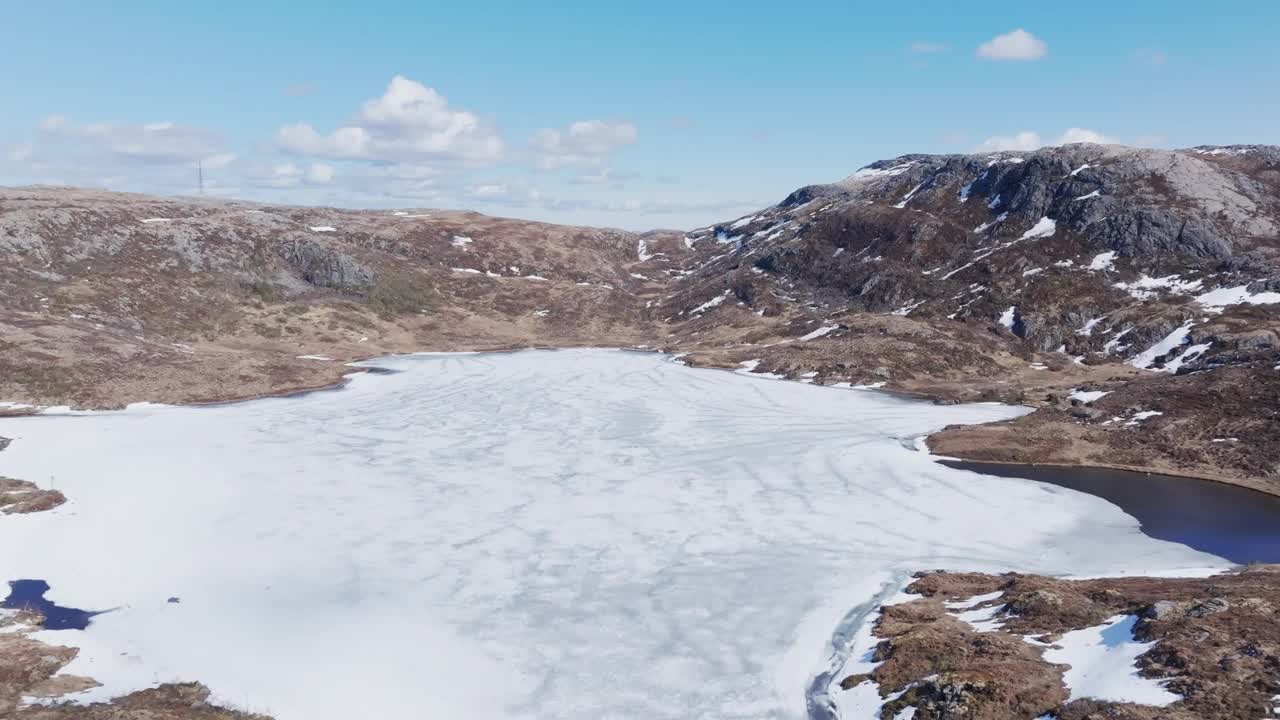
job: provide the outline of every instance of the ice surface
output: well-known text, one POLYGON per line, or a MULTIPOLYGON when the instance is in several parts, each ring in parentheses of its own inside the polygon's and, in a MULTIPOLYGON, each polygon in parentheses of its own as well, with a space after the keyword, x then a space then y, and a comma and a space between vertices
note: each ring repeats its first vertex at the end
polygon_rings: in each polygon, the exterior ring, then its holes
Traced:
POLYGON ((494 354, 403 356, 365 363, 401 373, 357 375, 341 390, 199 408, 139 408, 96 415, 42 416, 1 420, 12 445, 0 455, 0 474, 57 486, 70 500, 58 510, 0 520, 0 579, 43 578, 58 604, 89 609, 115 608, 82 631, 57 632, 55 642, 82 648, 67 672, 90 674, 106 684, 80 699, 102 698, 168 680, 205 681, 219 700, 288 720, 348 720, 352 718, 801 718, 817 675, 839 667, 850 650, 839 628, 887 582, 923 568, 1094 574, 1227 565, 1223 560, 1141 535, 1137 521, 1103 500, 1061 488, 950 469, 914 449, 913 439, 949 424, 997 420, 1023 411, 994 404, 943 406, 682 366, 656 354, 579 350, 494 354))
POLYGON ((1132 615, 1119 615, 1099 626, 1066 633, 1055 643, 1058 647, 1044 650, 1044 659, 1049 662, 1071 665, 1064 675, 1064 681, 1071 694, 1068 702, 1083 698, 1164 706, 1180 700, 1180 696, 1165 689, 1159 681, 1141 677, 1135 665, 1137 657, 1151 649, 1156 643, 1141 643, 1134 640, 1133 629, 1138 619, 1132 615))

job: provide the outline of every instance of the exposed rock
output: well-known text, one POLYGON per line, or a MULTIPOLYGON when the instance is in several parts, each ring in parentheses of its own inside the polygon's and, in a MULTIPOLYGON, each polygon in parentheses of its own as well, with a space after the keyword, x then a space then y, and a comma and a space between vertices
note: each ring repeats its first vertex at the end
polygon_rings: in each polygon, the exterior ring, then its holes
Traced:
POLYGON ((897 697, 886 702, 880 717, 891 719, 913 707, 917 720, 1034 718, 1049 715, 1059 718, 1095 718, 1252 720, 1270 715, 1280 688, 1280 627, 1273 612, 1280 597, 1280 566, 1256 566, 1241 571, 1200 579, 1134 577, 1071 581, 1040 576, 937 572, 920 575, 907 589, 925 598, 883 608, 873 632, 883 639, 874 656, 883 663, 858 680, 877 681, 882 697, 897 697), (1183 699, 1165 707, 1087 700, 1068 701, 1063 666, 1045 662, 1041 652, 1065 632, 1099 626, 1112 616, 1140 613, 1142 620, 1134 629, 1138 640, 1156 644, 1136 662, 1141 676, 1160 679, 1183 699), (944 611, 943 604, 995 591, 1003 594, 991 603, 1005 603, 1004 626, 981 633, 944 611))

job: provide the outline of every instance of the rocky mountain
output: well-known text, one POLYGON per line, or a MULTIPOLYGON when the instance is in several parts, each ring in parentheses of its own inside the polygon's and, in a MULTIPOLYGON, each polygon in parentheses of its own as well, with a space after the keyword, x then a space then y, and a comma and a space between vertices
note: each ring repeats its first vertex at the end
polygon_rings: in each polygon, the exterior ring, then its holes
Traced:
POLYGON ((262 205, 211 199, 165 199, 64 188, 0 189, 0 397, 10 404, 112 406, 132 401, 200 402, 319 386, 339 379, 343 360, 388 352, 606 344, 669 350, 689 364, 731 367, 821 384, 873 385, 943 401, 998 400, 1031 404, 1037 412, 1008 424, 949 430, 929 440, 936 451, 975 459, 1130 467, 1218 478, 1276 492, 1280 481, 1280 148, 1260 146, 1203 147, 1172 151, 1083 144, 985 155, 910 155, 871 164, 838 183, 805 187, 755 214, 693 231, 640 233, 558 226, 440 210, 359 211, 262 205))
POLYGON ((809 341, 751 350, 757 370, 793 376, 844 370, 851 382, 879 382, 938 398, 1011 400, 1044 406, 1041 411, 1013 423, 936 436, 933 442, 943 452, 981 459, 1109 465, 1232 478, 1268 478, 1256 487, 1271 487, 1280 472, 1275 454, 1257 449, 1280 438, 1277 379, 1280 349, 1280 148, 1258 146, 1204 147, 1175 151, 1074 144, 1036 151, 969 156, 910 155, 871 164, 839 183, 801 188, 773 208, 688 234, 687 241, 706 258, 674 282, 660 309, 684 344, 697 344, 700 334, 738 327, 733 340, 746 345, 772 316, 809 341))

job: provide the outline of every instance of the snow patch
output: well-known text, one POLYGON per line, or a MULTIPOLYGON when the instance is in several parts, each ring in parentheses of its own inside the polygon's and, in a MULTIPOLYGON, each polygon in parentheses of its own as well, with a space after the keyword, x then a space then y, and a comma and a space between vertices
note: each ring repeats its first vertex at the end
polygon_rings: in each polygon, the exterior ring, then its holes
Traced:
POLYGON ((906 204, 911 200, 918 191, 924 187, 927 181, 926 181, 919 184, 913 188, 904 196, 900 202, 894 205, 895 208, 901 209, 905 208, 906 204))
POLYGON ((1094 318, 1087 321, 1084 326, 1077 330, 1075 334, 1082 336, 1091 336, 1095 327, 1106 318, 1105 317, 1094 318))
POLYGON ((1064 676, 1064 683, 1071 694, 1067 702, 1086 698, 1114 702, 1125 702, 1162 707, 1181 700, 1180 696, 1165 689, 1161 681, 1142 677, 1138 673, 1135 660, 1155 646, 1156 642, 1142 643, 1135 641, 1133 631, 1138 619, 1133 615, 1117 615, 1098 626, 1065 633, 1054 646, 1045 650, 1043 656, 1047 662, 1070 665, 1064 676))
POLYGON ((727 290, 724 293, 709 300, 691 310, 689 314, 696 314, 704 312, 720 305, 731 295, 731 291, 727 290))
POLYGON ((1246 285, 1230 288, 1219 288, 1197 296, 1195 299, 1197 303, 1210 308, 1221 309, 1231 305, 1240 304, 1271 304, 1280 303, 1280 292, 1269 292, 1251 293, 1246 285))
POLYGON ((1117 255, 1116 251, 1107 251, 1096 255, 1087 267, 1088 270, 1097 271, 1112 270, 1114 261, 1117 255))
POLYGON ((1088 391, 1080 389, 1073 389, 1068 396, 1069 399, 1079 401, 1086 404, 1090 404, 1109 394, 1111 391, 1102 391, 1098 390, 1092 391, 1088 391))
POLYGON ((1152 278, 1143 273, 1139 279, 1128 283, 1120 282, 1114 283, 1113 287, 1127 291, 1134 299, 1145 300, 1155 297, 1158 290, 1165 290, 1175 294, 1182 294, 1200 289, 1202 280, 1181 280, 1180 275, 1176 274, 1159 278, 1152 278))
POLYGON ((1210 349, 1211 343, 1194 344, 1187 348, 1183 353, 1169 361, 1159 370, 1163 372, 1175 373, 1185 364, 1194 361, 1210 349))
POLYGON ((1056 228, 1056 222, 1048 217, 1042 217, 1032 228, 1023 233, 1020 239, 1030 239, 1048 237, 1052 236, 1055 232, 1056 228))
POLYGON ((914 162, 906 162, 884 169, 865 167, 857 171, 847 179, 847 181, 860 180, 867 180, 875 178, 891 177, 899 175, 910 169, 914 164, 914 162))
POLYGON ((332 226, 322 225, 324 226, 312 226, 309 228, 311 231, 321 233, 336 232, 336 228, 332 226))
POLYGON ((1132 359, 1129 363, 1135 367, 1146 369, 1150 367, 1156 359, 1166 354, 1184 343, 1194 322, 1193 320, 1188 320, 1155 344, 1132 359))
POLYGON ((1005 221, 1008 217, 1008 212, 1002 213, 993 220, 982 224, 975 228, 973 232, 976 233, 981 233, 990 227, 998 223, 1005 221))
POLYGON ((840 325, 828 325, 819 328, 799 338, 799 341, 807 341, 820 338, 840 329, 840 325))
POLYGON ((1010 306, 998 319, 998 323, 1011 330, 1015 326, 1017 309, 1016 306, 1010 306))

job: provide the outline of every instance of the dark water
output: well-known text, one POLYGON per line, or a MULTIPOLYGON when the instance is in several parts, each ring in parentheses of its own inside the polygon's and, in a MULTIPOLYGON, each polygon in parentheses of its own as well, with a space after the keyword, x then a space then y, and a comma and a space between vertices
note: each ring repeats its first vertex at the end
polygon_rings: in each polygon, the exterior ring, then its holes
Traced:
POLYGON ((1241 564, 1252 562, 1280 563, 1280 498, 1244 488, 1203 480, 1116 470, 992 464, 969 462, 944 462, 951 467, 991 475, 1035 480, 1095 495, 1117 505, 1140 522, 1143 533, 1154 538, 1178 542, 1241 564))
POLYGON ((10 593, 0 604, 2 608, 24 610, 38 613, 44 616, 43 628, 49 630, 85 629, 93 617, 101 613, 59 606, 44 597, 50 587, 44 580, 23 579, 9 582, 10 593))

